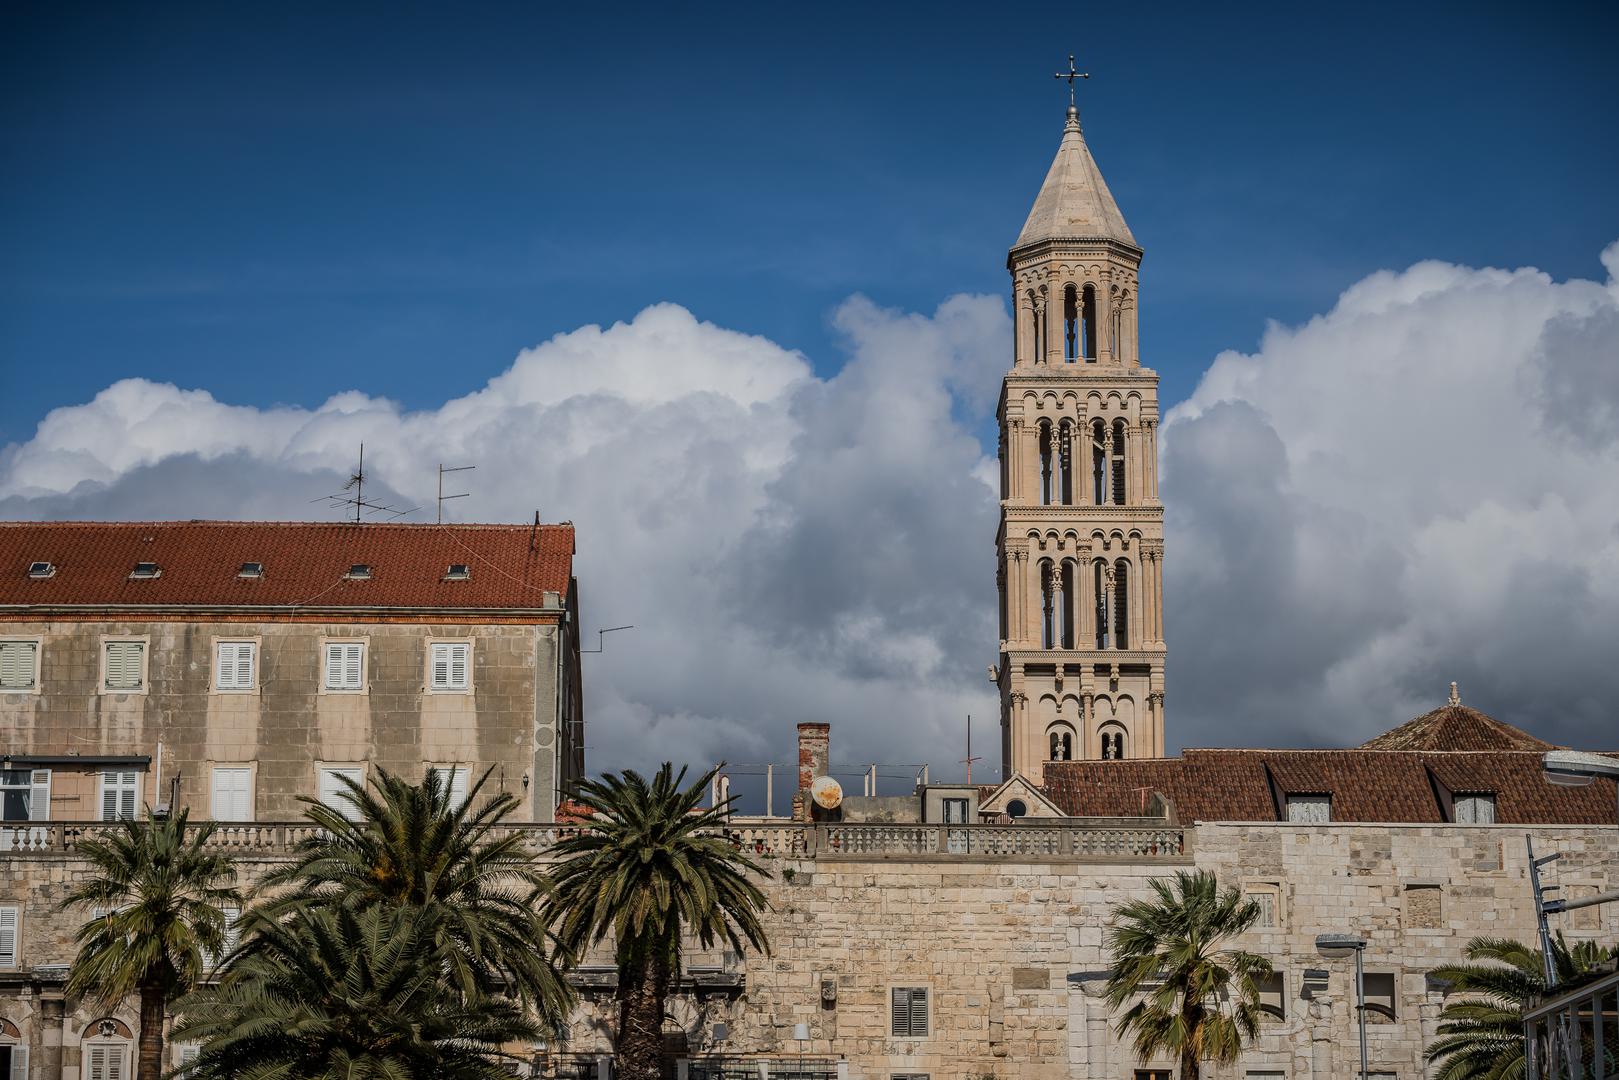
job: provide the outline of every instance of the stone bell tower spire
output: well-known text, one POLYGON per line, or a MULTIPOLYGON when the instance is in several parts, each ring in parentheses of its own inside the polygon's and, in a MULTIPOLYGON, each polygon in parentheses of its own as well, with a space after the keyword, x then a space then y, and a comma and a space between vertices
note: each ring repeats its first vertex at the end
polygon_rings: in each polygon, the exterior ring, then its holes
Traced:
MULTIPOLYGON (((1005 378, 998 408, 1002 498, 997 540, 1001 662, 993 669, 1002 699, 1003 776, 1020 773, 1039 784, 1047 760, 1160 757, 1164 754, 1164 639, 1161 598, 1164 515, 1157 488, 1157 374, 1141 364, 1137 334, 1138 271, 1143 254, 1091 156, 1072 98, 1058 151, 1009 258, 1015 317, 1014 363, 1005 378)), ((1087 78, 1072 67, 1064 79, 1087 78)))

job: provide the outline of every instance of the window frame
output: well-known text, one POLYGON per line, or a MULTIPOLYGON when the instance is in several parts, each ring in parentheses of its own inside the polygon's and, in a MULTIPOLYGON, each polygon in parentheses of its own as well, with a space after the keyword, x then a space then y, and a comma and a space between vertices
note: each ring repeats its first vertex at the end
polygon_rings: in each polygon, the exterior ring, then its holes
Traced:
POLYGON ((429 694, 471 695, 474 691, 473 669, 474 665, 474 651, 473 638, 469 636, 456 638, 429 638, 424 651, 425 662, 424 688, 429 694), (465 672, 463 684, 458 686, 449 681, 453 668, 453 651, 455 647, 465 648, 465 672), (437 685, 435 677, 436 660, 435 653, 440 649, 446 649, 446 681, 445 685, 437 685))
POLYGON ((1497 824, 1498 797, 1495 791, 1456 791, 1452 797, 1452 824, 1491 825, 1497 824), (1477 807, 1486 804, 1489 808, 1489 821, 1480 821, 1477 816, 1477 807), (1462 815, 1462 807, 1465 801, 1469 806, 1470 818, 1464 819, 1462 815))
POLYGON ((1285 969, 1273 968, 1271 977, 1275 982, 1276 1003, 1274 1008, 1266 1003, 1264 996, 1269 988, 1265 983, 1256 985, 1259 995, 1258 1007, 1263 1023, 1285 1023, 1288 1018, 1288 984, 1285 969))
POLYGON ((143 784, 141 770, 132 768, 103 767, 97 771, 97 787, 96 820, 107 821, 138 820, 140 815, 143 784), (132 808, 127 819, 121 812, 110 819, 105 814, 109 777, 121 777, 125 775, 134 776, 133 785, 126 786, 121 781, 116 785, 121 795, 127 790, 132 796, 132 808))
POLYGON ((322 637, 320 641, 320 661, 317 679, 319 694, 342 695, 361 695, 368 694, 370 686, 369 653, 369 637, 322 637), (327 675, 330 663, 329 650, 341 646, 358 646, 360 650, 359 685, 354 687, 341 686, 333 687, 328 684, 327 675))
POLYGON ((896 984, 887 986, 889 1014, 889 1039, 920 1040, 930 1038, 933 1020, 930 984, 896 984), (923 1031, 918 1035, 914 1029, 914 1018, 915 996, 907 997, 905 1024, 905 1033, 896 1032, 897 1020, 895 994, 902 991, 912 995, 921 992, 923 1005, 923 1031))
POLYGON ((150 691, 150 635, 102 635, 99 639, 99 666, 98 693, 102 695, 144 695, 150 691), (140 680, 138 686, 133 688, 113 687, 108 686, 110 647, 115 644, 138 644, 140 648, 140 680))
POLYGON ((1400 976, 1398 972, 1378 971, 1376 972, 1364 972, 1362 978, 1362 991, 1365 999, 1364 1004, 1368 1024, 1398 1024, 1400 1017, 1400 976), (1390 987, 1389 1005, 1372 1004, 1369 983, 1372 978, 1388 978, 1390 987))
POLYGON ((0 683, 0 694, 39 694, 41 689, 43 641, 42 636, 12 635, 0 636, 0 648, 9 645, 31 645, 33 649, 33 660, 31 682, 26 686, 7 686, 0 683))
POLYGON ((450 763, 446 764, 429 764, 425 772, 444 774, 443 778, 449 783, 452 800, 452 809, 458 809, 466 804, 469 798, 471 766, 464 763, 450 763), (457 785, 461 788, 459 801, 455 801, 455 789, 457 785))
MULTIPOLYGON (((52 770, 35 768, 29 765, 14 763, 12 768, 4 771, 28 774, 26 782, 16 783, 7 783, 0 777, 0 792, 26 791, 28 795, 28 815, 21 818, 8 818, 3 816, 3 810, 0 810, 0 821, 11 823, 50 821, 49 806, 52 781, 52 770)), ((0 794, 0 805, 3 805, 3 794, 0 794)))
POLYGON ((0 970, 21 970, 21 952, 23 920, 23 905, 19 902, 11 901, 0 905, 0 922, 6 913, 10 914, 11 928, 10 957, 8 963, 4 954, 0 952, 0 970))
POLYGON ((218 822, 250 822, 256 820, 256 762, 211 762, 209 769, 210 820, 218 822), (218 776, 219 772, 241 772, 246 774, 246 800, 248 813, 246 817, 222 817, 219 812, 218 787, 218 776))
POLYGON ((1284 805, 1285 821, 1290 824, 1315 825, 1333 823, 1332 808, 1333 800, 1331 792, 1287 792, 1284 796, 1284 805), (1326 817, 1319 819, 1294 818, 1292 807, 1313 805, 1318 802, 1325 805, 1326 817))
POLYGON ((1269 931, 1286 929, 1286 915, 1283 904, 1283 892, 1280 882, 1265 880, 1242 881, 1240 885, 1244 899, 1257 899, 1261 897, 1269 897, 1271 906, 1272 921, 1269 925, 1256 921, 1249 929, 1253 931, 1269 931))
POLYGON ((97 1075, 92 1070, 92 1055, 95 1050, 103 1048, 118 1055, 112 1069, 100 1075, 105 1080, 131 1080, 130 1057, 133 1041, 119 1037, 111 1038, 102 1037, 98 1034, 82 1040, 80 1075, 83 1080, 97 1080, 97 1075))
POLYGON ((317 801, 350 821, 358 821, 359 809, 346 802, 342 803, 327 802, 322 793, 322 777, 326 772, 341 773, 353 772, 358 774, 356 781, 363 790, 367 781, 365 762, 316 761, 316 797, 317 801))
POLYGON ((223 695, 258 694, 261 683, 262 638, 255 636, 219 636, 212 639, 212 660, 210 676, 210 693, 223 695), (251 650, 249 659, 250 671, 248 685, 221 686, 219 679, 222 648, 227 646, 247 647, 251 650))

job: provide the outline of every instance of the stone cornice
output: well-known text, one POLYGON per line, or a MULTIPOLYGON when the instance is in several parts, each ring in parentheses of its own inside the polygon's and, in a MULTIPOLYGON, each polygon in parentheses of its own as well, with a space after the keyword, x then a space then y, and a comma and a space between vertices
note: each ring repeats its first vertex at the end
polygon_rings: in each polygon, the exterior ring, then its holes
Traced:
POLYGON ((1014 269, 1017 264, 1047 257, 1066 255, 1077 257, 1101 254, 1114 256, 1128 263, 1133 269, 1138 267, 1144 254, 1144 250, 1114 239, 1103 237, 1055 237, 1042 239, 1022 246, 1009 249, 1007 264, 1009 270, 1014 269))
POLYGON ((1167 650, 1162 646, 1140 649, 1115 650, 1045 649, 1034 646, 1020 646, 1015 643, 1003 643, 1002 655, 1023 665, 1046 663, 1137 664, 1162 664, 1167 650))
POLYGON ((1064 519, 1079 523, 1091 520, 1115 522, 1136 519, 1153 522, 1163 522, 1164 508, 1160 505, 1118 506, 1114 505, 1092 506, 1021 504, 1003 501, 1001 505, 1003 518, 1008 521, 1026 518, 1032 520, 1064 519))
POLYGON ((1120 364, 1096 364, 1030 365, 1010 369, 1002 379, 1006 385, 1037 384, 1051 382, 1104 382, 1149 383, 1156 387, 1158 375, 1154 369, 1143 367, 1131 367, 1120 364))

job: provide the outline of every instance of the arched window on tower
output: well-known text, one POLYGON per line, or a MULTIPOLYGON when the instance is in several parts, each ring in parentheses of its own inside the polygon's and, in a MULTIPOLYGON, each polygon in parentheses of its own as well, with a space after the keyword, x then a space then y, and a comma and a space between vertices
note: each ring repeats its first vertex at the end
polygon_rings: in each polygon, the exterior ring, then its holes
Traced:
POLYGON ((1121 338, 1122 313, 1117 296, 1115 296, 1112 310, 1110 336, 1110 344, 1114 360, 1122 363, 1124 359, 1121 338))
POLYGON ((1113 647, 1119 649, 1128 649, 1128 596, 1129 580, 1128 561, 1119 558, 1114 566, 1113 605, 1113 647))
POLYGON ((1038 301, 1037 293, 1031 289, 1027 294, 1027 305, 1029 313, 1029 332, 1030 362, 1039 363, 1043 361, 1043 322, 1041 306, 1038 301))
POLYGON ((1100 730, 1100 745, 1101 755, 1104 760, 1124 760, 1127 755, 1126 739, 1124 730, 1120 725, 1113 723, 1107 723, 1100 730))
POLYGON ((1039 430, 1039 446, 1041 473, 1041 505, 1052 505, 1055 456, 1055 441, 1051 424, 1041 423, 1039 430))
POLYGON ((1042 604, 1042 647, 1046 649, 1054 648, 1056 640, 1056 628, 1055 624, 1056 614, 1054 601, 1057 581, 1052 563, 1044 560, 1041 564, 1042 604))
POLYGON ((1098 418, 1092 422, 1090 428, 1090 436, 1092 467, 1093 505, 1104 505, 1107 500, 1105 431, 1105 422, 1098 418))
POLYGON ((1082 343, 1083 355, 1087 363, 1094 363, 1097 356, 1097 300, 1094 286, 1087 284, 1084 288, 1081 301, 1082 343))
POLYGON ((1105 562, 1098 559, 1093 562, 1093 594, 1095 598, 1095 648, 1103 649, 1108 648, 1110 621, 1111 584, 1105 562))
POLYGON ((1115 505, 1124 505, 1126 501, 1126 439, 1127 429, 1124 419, 1116 419, 1113 424, 1112 430, 1111 459, 1111 488, 1112 500, 1115 505))
POLYGON ((1072 729, 1066 724, 1059 723, 1050 727, 1048 731, 1048 745, 1049 761, 1066 761, 1073 760, 1074 742, 1074 734, 1072 729))
POLYGON ((1064 361, 1070 363, 1079 357, 1080 318, 1078 297, 1073 283, 1065 287, 1063 292, 1064 334, 1064 361))

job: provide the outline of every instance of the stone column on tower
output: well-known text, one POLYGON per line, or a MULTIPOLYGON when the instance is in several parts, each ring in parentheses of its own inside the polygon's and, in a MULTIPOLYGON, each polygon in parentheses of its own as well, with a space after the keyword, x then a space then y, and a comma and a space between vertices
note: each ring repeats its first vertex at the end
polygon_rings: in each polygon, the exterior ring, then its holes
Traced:
POLYGON ((1004 777, 1018 773, 1042 783, 1048 750, 1046 732, 1032 730, 1045 714, 1028 703, 1079 695, 1082 702, 1075 756, 1100 757, 1102 724, 1113 734, 1124 726, 1122 745, 1129 757, 1162 755, 1164 663, 1161 560, 1164 519, 1156 488, 1157 374, 1141 365, 1135 331, 1142 252, 1097 167, 1082 131, 1077 110, 1070 107, 1056 156, 1009 257, 1018 317, 1013 363, 1003 380, 999 413, 1006 450, 999 543, 1004 546, 1003 588, 1007 590, 1007 639, 997 668, 1002 700, 1004 777), (1073 279, 1082 305, 1084 285, 1094 287, 1095 363, 1065 361, 1064 286, 1073 279), (1130 569, 1115 587, 1130 619, 1123 649, 1109 626, 1098 627, 1093 560, 1102 560, 1110 572, 1123 559, 1130 569), (1069 500, 1064 502, 1060 488, 1042 500, 1039 432, 1044 424, 1057 436, 1065 419, 1070 423, 1068 444, 1051 446, 1056 474, 1068 476, 1069 500), (1055 572, 1051 642, 1045 640, 1041 562, 1048 557, 1055 572), (1100 501, 1094 496, 1092 422, 1101 421, 1106 480, 1100 501), (1123 501, 1115 500, 1113 442, 1119 421, 1122 432, 1123 501), (1034 534, 1061 538, 1037 551, 1026 538, 1034 534), (1064 558, 1071 560, 1074 576, 1065 588, 1061 575, 1064 558), (1105 630, 1106 648, 1097 648, 1098 630, 1105 630))

